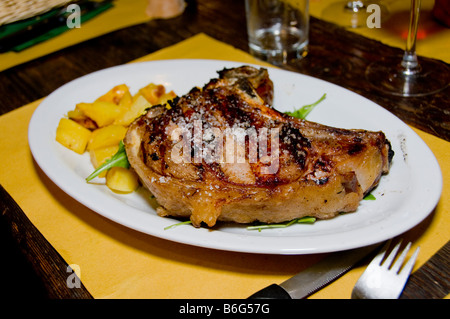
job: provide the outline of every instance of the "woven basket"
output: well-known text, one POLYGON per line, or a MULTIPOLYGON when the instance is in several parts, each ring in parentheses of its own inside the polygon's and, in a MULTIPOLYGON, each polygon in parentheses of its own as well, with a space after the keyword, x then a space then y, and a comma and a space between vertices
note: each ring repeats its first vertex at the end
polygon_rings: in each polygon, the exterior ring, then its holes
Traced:
POLYGON ((14 22, 32 17, 46 12, 54 8, 62 6, 71 1, 69 0, 0 0, 0 25, 14 22))

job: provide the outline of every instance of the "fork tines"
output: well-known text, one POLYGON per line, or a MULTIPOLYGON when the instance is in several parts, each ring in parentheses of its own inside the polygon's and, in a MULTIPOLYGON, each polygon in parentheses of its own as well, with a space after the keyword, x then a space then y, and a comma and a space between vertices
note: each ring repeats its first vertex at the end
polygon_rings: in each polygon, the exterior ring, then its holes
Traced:
POLYGON ((398 243, 394 247, 391 252, 383 262, 383 259, 392 241, 392 240, 387 241, 380 253, 374 258, 374 262, 378 262, 382 266, 395 272, 399 274, 404 273, 410 274, 414 265, 416 259, 419 252, 419 246, 415 251, 412 256, 408 261, 403 268, 401 272, 399 272, 405 259, 407 254, 410 249, 412 243, 410 242, 408 243, 401 253, 401 254, 397 259, 393 265, 393 263, 399 249, 402 243, 401 238, 398 243))
POLYGON ((411 246, 411 242, 409 242, 397 258, 397 255, 401 246, 402 240, 397 243, 389 254, 385 259, 385 256, 391 244, 392 240, 388 240, 383 247, 370 263, 354 287, 352 294, 352 298, 388 299, 395 299, 399 297, 404 288, 419 253, 419 247, 417 247, 411 257, 402 268, 402 265, 411 246))

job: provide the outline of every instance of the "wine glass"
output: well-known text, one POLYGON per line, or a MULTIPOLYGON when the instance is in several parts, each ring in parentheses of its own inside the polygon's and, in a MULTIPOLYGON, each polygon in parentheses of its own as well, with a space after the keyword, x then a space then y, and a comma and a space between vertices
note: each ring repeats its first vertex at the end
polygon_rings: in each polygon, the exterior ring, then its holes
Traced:
MULTIPOLYGON (((341 26, 355 28, 366 26, 367 19, 371 13, 367 11, 368 2, 360 0, 357 1, 340 1, 332 4, 323 10, 322 14, 322 18, 327 21, 332 22, 341 26)), ((386 7, 377 3, 376 1, 370 1, 371 4, 376 3, 380 9, 381 16, 384 20, 388 15, 388 11, 386 7)))
POLYGON ((386 93, 398 96, 422 96, 436 93, 444 89, 449 85, 450 79, 450 73, 449 68, 445 64, 435 60, 427 59, 421 59, 419 63, 416 53, 416 42, 421 0, 411 0, 411 5, 410 18, 406 46, 403 57, 387 57, 378 62, 371 63, 366 69, 365 76, 369 83, 377 90, 386 93))

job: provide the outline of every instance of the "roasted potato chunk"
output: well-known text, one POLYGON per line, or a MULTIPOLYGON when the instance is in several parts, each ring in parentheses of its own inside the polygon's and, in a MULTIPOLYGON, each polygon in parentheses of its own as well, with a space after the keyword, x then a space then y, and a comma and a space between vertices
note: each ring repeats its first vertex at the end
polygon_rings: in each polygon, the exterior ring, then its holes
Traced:
POLYGON ((132 170, 126 168, 120 167, 113 167, 106 173, 106 185, 112 190, 116 192, 125 193, 130 193, 136 190, 139 185, 139 180, 137 174, 132 170))
POLYGON ((70 119, 62 118, 60 121, 56 131, 56 140, 63 145, 79 154, 83 154, 85 151, 92 134, 90 130, 87 129, 81 125, 70 119))
POLYGON ((119 125, 112 124, 98 129, 92 132, 92 134, 90 138, 87 146, 87 150, 93 150, 110 146, 114 146, 119 144, 119 143, 124 137, 126 133, 127 129, 126 127, 119 125))
MULTIPOLYGON (((119 147, 118 145, 111 145, 113 146, 108 146, 101 148, 93 149, 89 151, 91 162, 95 169, 96 169, 104 163, 109 159, 118 151, 119 147)), ((98 177, 104 177, 106 176, 106 172, 102 172, 98 177)))
POLYGON ((92 119, 99 127, 103 127, 113 123, 115 119, 121 115, 124 110, 121 106, 111 102, 97 101, 92 103, 81 103, 77 104, 76 108, 83 112, 86 116, 92 119))
POLYGON ((110 102, 115 104, 119 104, 122 98, 128 93, 129 93, 129 88, 126 84, 121 84, 114 87, 109 91, 103 95, 99 97, 96 101, 110 102))
POLYGON ((129 109, 114 121, 114 124, 126 126, 129 126, 136 118, 140 116, 144 113, 146 109, 151 108, 152 104, 142 96, 139 96, 132 104, 129 109))

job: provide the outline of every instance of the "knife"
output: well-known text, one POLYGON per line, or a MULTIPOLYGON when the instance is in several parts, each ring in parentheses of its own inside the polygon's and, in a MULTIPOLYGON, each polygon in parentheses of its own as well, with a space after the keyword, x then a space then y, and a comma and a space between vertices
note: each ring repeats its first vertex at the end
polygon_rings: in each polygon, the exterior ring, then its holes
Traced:
POLYGON ((272 284, 247 298, 249 299, 300 299, 305 298, 322 288, 341 276, 348 271, 359 261, 376 249, 381 243, 364 247, 330 254, 317 263, 280 284, 272 284))

